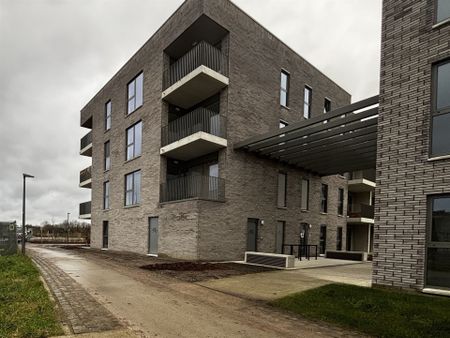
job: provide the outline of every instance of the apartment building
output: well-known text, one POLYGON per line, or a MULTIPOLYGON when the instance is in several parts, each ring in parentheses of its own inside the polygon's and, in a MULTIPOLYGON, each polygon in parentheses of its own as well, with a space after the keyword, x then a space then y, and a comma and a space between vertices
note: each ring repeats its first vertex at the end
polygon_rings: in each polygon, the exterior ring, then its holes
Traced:
POLYGON ((242 259, 245 251, 283 252, 283 244, 317 244, 320 252, 345 249, 347 197, 347 179, 341 175, 322 175, 287 162, 279 162, 235 149, 237 143, 260 134, 288 129, 290 125, 327 116, 330 111, 350 103, 350 95, 228 0, 187 0, 108 82, 81 111, 80 126, 91 129, 81 141, 81 155, 92 157, 92 166, 80 172, 80 187, 92 189, 91 201, 80 204, 80 217, 92 219, 91 245, 95 247, 190 259, 242 259))
POLYGON ((450 289, 450 54, 450 2, 446 0, 408 0, 402 1, 384 0, 383 8, 380 98, 376 183, 375 224, 373 284, 430 291, 437 289, 450 289))

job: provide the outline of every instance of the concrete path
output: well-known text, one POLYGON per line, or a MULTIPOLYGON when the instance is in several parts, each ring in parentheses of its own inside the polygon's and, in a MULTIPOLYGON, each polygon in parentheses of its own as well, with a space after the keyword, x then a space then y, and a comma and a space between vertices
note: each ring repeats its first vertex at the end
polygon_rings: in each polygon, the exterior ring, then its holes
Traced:
POLYGON ((143 336, 182 337, 348 337, 356 337, 360 335, 322 323, 317 323, 283 312, 260 303, 229 295, 192 283, 181 282, 172 278, 151 276, 151 278, 141 277, 150 275, 145 271, 129 270, 107 264, 91 259, 86 259, 67 250, 30 246, 31 250, 44 261, 59 268, 59 273, 70 275, 75 281, 116 317, 127 324, 135 332, 142 332, 143 336))

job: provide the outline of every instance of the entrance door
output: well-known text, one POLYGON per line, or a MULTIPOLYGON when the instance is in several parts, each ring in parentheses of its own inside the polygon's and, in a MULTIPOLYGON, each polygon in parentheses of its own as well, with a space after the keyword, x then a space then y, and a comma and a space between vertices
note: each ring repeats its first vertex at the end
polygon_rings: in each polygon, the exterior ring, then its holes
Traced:
POLYGON ((307 249, 308 251, 307 247, 309 240, 309 224, 305 223, 301 223, 300 226, 300 238, 299 242, 302 247, 301 248, 301 254, 306 257, 307 249))
POLYGON ((103 221, 103 225, 102 242, 102 248, 108 248, 109 243, 109 222, 107 221, 103 221))
POLYGON ((278 221, 276 227, 275 242, 276 240, 275 247, 275 252, 281 254, 283 253, 284 236, 285 228, 285 222, 283 221, 278 221))
POLYGON ((326 250, 326 231, 327 233, 326 225, 321 225, 320 228, 320 240, 319 245, 320 249, 319 253, 321 254, 325 254, 326 250))
POLYGON ((149 235, 148 242, 148 253, 151 255, 158 255, 158 234, 159 232, 158 217, 150 217, 149 220, 149 224, 148 237, 149 235))
POLYGON ((257 231, 258 219, 249 218, 247 224, 247 251, 257 251, 257 231))

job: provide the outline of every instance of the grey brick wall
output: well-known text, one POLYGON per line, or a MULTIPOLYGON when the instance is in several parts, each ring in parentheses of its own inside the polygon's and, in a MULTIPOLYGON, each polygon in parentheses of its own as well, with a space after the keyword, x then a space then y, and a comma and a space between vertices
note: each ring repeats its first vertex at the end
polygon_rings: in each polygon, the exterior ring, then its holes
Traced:
POLYGON ((418 289, 424 288, 427 212, 427 195, 450 192, 450 171, 449 160, 428 161, 429 135, 431 100, 431 79, 432 63, 450 57, 450 25, 433 28, 434 0, 409 0, 403 1, 385 0, 383 6, 382 49, 380 95, 380 112, 378 128, 377 182, 376 195, 373 284, 378 285, 418 289))
POLYGON ((346 189, 346 180, 340 176, 324 177, 311 177, 310 211, 300 212, 301 178, 308 175, 295 168, 286 166, 245 153, 233 150, 233 144, 248 137, 277 128, 280 117, 291 123, 301 120, 303 115, 303 88, 306 83, 313 88, 313 115, 322 114, 324 96, 331 98, 334 108, 350 103, 350 95, 330 80, 227 0, 212 1, 188 0, 180 8, 82 110, 83 117, 92 113, 94 117, 93 138, 92 246, 101 247, 102 220, 109 220, 110 249, 146 253, 148 249, 148 217, 159 216, 160 231, 159 252, 168 256, 195 259, 240 259, 245 251, 247 218, 265 219, 265 225, 260 228, 259 250, 275 251, 275 225, 278 220, 286 222, 286 242, 298 242, 301 222, 312 223, 310 244, 318 244, 320 224, 326 224, 328 249, 336 249, 336 226, 343 226, 345 235, 345 218, 337 215, 338 186, 346 189), (159 185, 165 178, 166 159, 159 155, 160 143, 160 129, 167 117, 167 105, 161 101, 163 58, 163 50, 203 13, 207 15, 231 32, 224 42, 229 54, 229 74, 230 84, 221 94, 221 111, 228 119, 228 147, 219 153, 220 177, 225 180, 226 202, 189 201, 159 205, 159 185), (137 207, 124 209, 124 174, 138 169, 142 170, 142 204, 137 207), (143 120, 143 152, 141 157, 125 163, 125 129, 139 120, 143 120), (126 84, 142 69, 144 73, 144 105, 132 114, 126 117, 126 84), (279 101, 280 72, 283 67, 291 73, 290 109, 280 108, 279 101), (277 209, 277 176, 279 169, 288 172, 288 196, 286 209, 277 209), (329 184, 329 214, 321 214, 319 210, 320 196, 320 185, 322 181, 329 184), (113 106, 112 129, 105 133, 103 129, 104 105, 110 98, 113 106), (112 167, 108 173, 103 173, 103 142, 111 140, 112 167), (108 178, 111 184, 110 211, 102 211, 102 184, 108 178))

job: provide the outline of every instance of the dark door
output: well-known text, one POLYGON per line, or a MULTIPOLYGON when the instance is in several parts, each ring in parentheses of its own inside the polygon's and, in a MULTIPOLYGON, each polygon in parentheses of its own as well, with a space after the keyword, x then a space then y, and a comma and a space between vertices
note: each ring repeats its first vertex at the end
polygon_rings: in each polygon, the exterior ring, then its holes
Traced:
POLYGON ((352 249, 352 242, 353 238, 352 233, 352 229, 351 227, 347 225, 346 236, 346 249, 347 251, 351 251, 352 249))
POLYGON ((109 222, 107 221, 103 221, 103 229, 102 244, 102 248, 108 248, 109 234, 109 222))
POLYGON ((342 227, 338 227, 337 229, 336 244, 336 249, 340 251, 342 250, 342 245, 343 233, 343 229, 342 227))
POLYGON ((148 240, 148 253, 151 255, 157 255, 158 253, 158 244, 159 230, 158 217, 150 217, 149 219, 148 240))
POLYGON ((276 227, 275 242, 276 240, 275 247, 275 252, 281 254, 283 253, 284 233, 285 231, 285 222, 283 221, 278 221, 276 227))
POLYGON ((319 246, 320 250, 319 253, 321 254, 325 254, 326 250, 326 237, 327 233, 326 225, 321 225, 320 228, 320 241, 319 246))
POLYGON ((301 252, 303 256, 307 256, 306 255, 308 249, 307 247, 309 240, 309 224, 305 223, 301 223, 300 226, 300 238, 299 243, 301 246, 301 252))
POLYGON ((249 218, 247 224, 247 251, 257 251, 257 231, 258 219, 249 218))

